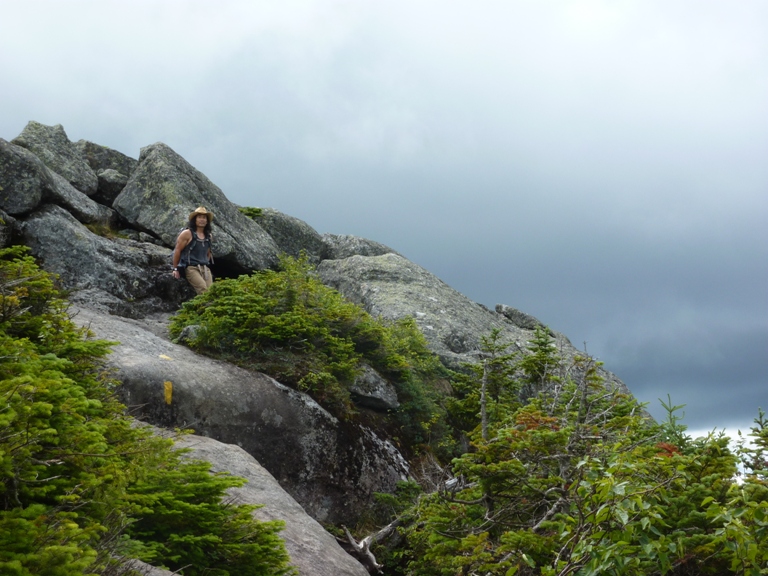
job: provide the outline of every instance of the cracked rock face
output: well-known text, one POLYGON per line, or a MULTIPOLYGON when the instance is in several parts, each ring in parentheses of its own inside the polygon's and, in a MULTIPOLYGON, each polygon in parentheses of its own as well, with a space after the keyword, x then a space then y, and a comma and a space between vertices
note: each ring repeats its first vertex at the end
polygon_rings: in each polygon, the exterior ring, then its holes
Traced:
POLYGON ((96 174, 79 152, 75 144, 70 141, 61 125, 47 126, 34 121, 28 123, 20 135, 11 143, 24 147, 36 155, 48 168, 64 177, 70 184, 80 191, 89 196, 95 193, 98 187, 98 182, 96 174))

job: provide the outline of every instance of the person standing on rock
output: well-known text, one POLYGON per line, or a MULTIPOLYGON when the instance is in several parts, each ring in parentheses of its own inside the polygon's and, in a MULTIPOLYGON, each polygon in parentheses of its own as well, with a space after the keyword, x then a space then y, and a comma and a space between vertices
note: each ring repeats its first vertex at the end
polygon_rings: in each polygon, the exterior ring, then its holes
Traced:
POLYGON ((175 279, 181 278, 182 273, 198 295, 204 292, 211 286, 213 280, 209 266, 213 263, 211 247, 211 225, 214 213, 201 206, 190 214, 188 228, 184 229, 178 236, 172 258, 172 273, 175 279))

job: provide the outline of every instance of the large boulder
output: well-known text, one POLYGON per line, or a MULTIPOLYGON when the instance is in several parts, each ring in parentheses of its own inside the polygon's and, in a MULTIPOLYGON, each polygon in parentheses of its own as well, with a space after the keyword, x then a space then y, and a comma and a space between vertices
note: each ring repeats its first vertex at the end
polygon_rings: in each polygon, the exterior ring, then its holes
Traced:
POLYGON ((51 173, 39 158, 27 149, 8 142, 0 137, 0 209, 11 215, 21 215, 32 211, 39 205, 44 195, 55 187, 51 173))
POLYGON ((29 213, 44 202, 51 202, 61 205, 82 222, 107 226, 115 223, 117 216, 113 210, 96 202, 72 185, 66 178, 48 168, 35 154, 24 148, 0 139, 0 208, 10 214, 19 215, 29 213))
POLYGON ((367 570, 356 560, 341 548, 335 539, 290 496, 261 464, 243 449, 232 444, 225 444, 210 438, 193 435, 184 435, 175 440, 176 447, 190 449, 189 457, 211 462, 213 472, 225 472, 245 478, 248 482, 245 486, 228 489, 228 495, 235 504, 255 504, 263 506, 253 512, 254 517, 262 521, 280 520, 285 522, 285 527, 280 533, 293 566, 297 568, 301 576, 368 576, 367 570))
POLYGON ((268 376, 198 355, 185 347, 170 342, 150 319, 139 321, 120 318, 88 309, 81 309, 75 320, 89 326, 99 338, 120 342, 108 359, 122 385, 120 395, 134 416, 155 425, 166 428, 191 428, 198 434, 241 447, 258 460, 314 519, 322 522, 354 524, 371 504, 374 492, 392 492, 399 481, 408 478, 407 464, 396 449, 363 426, 337 420, 307 395, 284 386, 268 376), (172 390, 170 403, 164 395, 167 386, 172 390))
POLYGON ((97 202, 75 188, 63 177, 53 171, 51 174, 54 185, 46 198, 63 207, 78 220, 86 224, 95 224, 109 228, 117 222, 117 215, 112 209, 97 202))
POLYGON ((126 155, 116 150, 85 140, 80 140, 74 143, 74 146, 96 174, 102 171, 110 169, 130 177, 138 164, 137 160, 126 155))
POLYGON ((112 204, 114 209, 132 226, 158 237, 165 245, 172 247, 181 228, 187 225, 189 214, 200 205, 214 212, 214 256, 218 264, 222 263, 240 273, 273 267, 277 264, 279 249, 271 237, 255 222, 243 214, 227 199, 219 188, 178 154, 165 144, 157 143, 141 149, 139 163, 125 187, 112 204))
POLYGON ((140 317, 155 311, 176 309, 182 301, 193 294, 186 282, 174 280, 169 272, 168 249, 148 243, 119 238, 107 238, 94 234, 79 222, 66 210, 56 205, 46 205, 18 223, 23 242, 30 247, 34 256, 41 259, 44 269, 59 275, 63 287, 73 291, 70 298, 75 302, 84 301, 113 313, 131 317, 140 317))
POLYGON ((98 192, 92 197, 97 201, 107 206, 111 206, 114 201, 127 184, 129 177, 113 169, 105 169, 97 173, 98 179, 98 192))
POLYGON ((92 170, 75 145, 70 141, 61 125, 47 126, 37 122, 30 121, 19 136, 12 140, 13 144, 24 147, 34 153, 48 168, 64 177, 76 188, 87 195, 91 195, 96 192, 98 184, 96 173, 92 170))
POLYGON ((400 405, 397 396, 397 392, 393 384, 386 380, 374 369, 368 365, 364 364, 361 367, 361 373, 355 380, 350 388, 353 401, 358 406, 371 409, 377 411, 385 412, 397 409, 400 405))
POLYGON ((80 140, 75 143, 75 147, 97 175, 98 181, 98 188, 93 197, 96 201, 110 207, 115 199, 125 186, 138 164, 137 160, 110 148, 84 140, 80 140))
POLYGON ((321 235, 305 222, 297 218, 288 215, 271 208, 262 208, 262 214, 255 219, 261 227, 271 236, 281 251, 293 257, 298 257, 303 250, 311 262, 316 263, 323 259, 329 257, 328 248, 321 235))
POLYGON ((328 259, 342 259, 350 257, 354 255, 369 256, 378 256, 390 253, 398 253, 386 245, 374 241, 352 235, 346 235, 330 234, 326 233, 321 236, 327 246, 328 254, 328 259))

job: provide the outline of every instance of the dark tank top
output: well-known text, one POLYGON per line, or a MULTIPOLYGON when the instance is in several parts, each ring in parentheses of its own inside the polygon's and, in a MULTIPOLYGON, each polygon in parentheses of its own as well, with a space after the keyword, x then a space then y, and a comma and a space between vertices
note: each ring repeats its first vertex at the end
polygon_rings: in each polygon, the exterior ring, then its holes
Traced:
MULTIPOLYGON (((190 242, 186 249, 188 250, 189 256, 189 266, 205 265, 209 264, 208 254, 211 244, 210 238, 206 238, 205 240, 201 240, 197 237, 195 237, 190 242), (194 244, 190 250, 189 246, 193 244, 194 244)), ((194 231, 191 234, 196 235, 194 231)))

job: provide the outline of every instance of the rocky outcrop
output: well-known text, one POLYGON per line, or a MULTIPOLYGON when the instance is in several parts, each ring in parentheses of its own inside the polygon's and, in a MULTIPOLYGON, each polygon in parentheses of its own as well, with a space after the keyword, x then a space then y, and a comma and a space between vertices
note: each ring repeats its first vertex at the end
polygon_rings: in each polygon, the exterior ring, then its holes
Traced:
POLYGON ((21 147, 0 139, 0 209, 11 215, 22 215, 34 210, 40 203, 44 195, 50 192, 54 187, 53 177, 41 160, 31 152, 21 147))
POLYGON ((215 228, 213 248, 214 256, 218 263, 227 265, 237 273, 246 273, 255 270, 273 267, 277 264, 279 250, 273 239, 255 222, 240 212, 209 179, 165 144, 157 143, 142 149, 137 167, 124 188, 113 202, 113 207, 129 225, 161 239, 166 246, 173 247, 180 229, 180 224, 185 225, 191 212, 197 207, 202 205, 215 213, 215 228))
POLYGON ((41 261, 46 270, 58 274, 63 287, 72 291, 70 298, 76 302, 83 302, 92 307, 128 317, 141 317, 154 311, 177 309, 181 302, 194 294, 186 283, 174 280, 169 273, 168 249, 148 243, 119 238, 106 238, 93 233, 61 206, 49 204, 42 207, 17 224, 21 239, 41 261))
POLYGON ((106 169, 98 173, 98 190, 94 197, 94 199, 103 204, 110 206, 125 187, 128 181, 128 177, 121 173, 113 169, 106 169))
POLYGON ((177 447, 191 449, 189 457, 211 462, 213 472, 227 472, 246 479, 248 484, 238 488, 229 488, 228 494, 236 504, 255 504, 263 506, 252 513, 261 521, 282 520, 286 526, 280 533, 293 566, 297 568, 301 576, 368 576, 367 570, 339 546, 336 540, 315 520, 283 489, 274 477, 249 454, 241 448, 232 444, 224 444, 210 438, 193 435, 185 435, 178 438, 175 443, 177 447))
POLYGON ((97 175, 101 172, 107 170, 113 170, 125 176, 126 178, 131 176, 138 164, 137 160, 126 155, 116 150, 85 140, 80 140, 73 144, 75 148, 81 156, 88 164, 97 175))
MULTIPOLYGON (((318 266, 317 271, 323 282, 341 292, 344 296, 362 306, 372 315, 394 320, 412 316, 433 350, 448 367, 461 370, 463 363, 476 362, 481 345, 481 338, 488 335, 493 328, 499 329, 504 341, 514 344, 517 350, 522 350, 532 338, 535 328, 541 325, 538 320, 504 305, 499 305, 496 312, 472 301, 443 282, 428 271, 399 255, 391 253, 373 257, 355 256, 340 260, 325 260, 318 266)), ((561 353, 567 358, 580 354, 565 336, 550 330, 561 353)), ((629 394, 623 382, 610 372, 599 369, 608 386, 615 386, 629 394)))
POLYGON ((372 315, 394 320, 410 316, 414 318, 432 348, 447 365, 457 369, 462 362, 475 361, 481 337, 487 335, 492 328, 498 328, 504 331, 508 338, 522 343, 529 339, 529 333, 514 325, 505 318, 472 301, 449 286, 423 268, 394 253, 368 257, 358 255, 340 260, 327 260, 322 262, 316 270, 324 283, 336 289, 349 299, 365 308, 372 315))
POLYGON ((116 213, 109 208, 96 202, 70 184, 68 180, 59 174, 50 170, 41 160, 30 151, 0 139, 0 180, 2 188, 0 192, 0 208, 10 214, 20 215, 29 213, 45 201, 61 205, 82 222, 107 226, 114 224, 117 218, 116 213))
POLYGON ((28 123, 20 135, 11 141, 12 143, 27 149, 37 156, 48 168, 64 177, 73 186, 87 195, 95 194, 98 186, 98 182, 96 174, 91 168, 75 145, 70 141, 61 125, 47 126, 33 121, 28 123))
POLYGON ((354 523, 363 509, 371 503, 374 492, 388 492, 408 476, 408 467, 395 448, 361 425, 338 421, 307 395, 284 386, 269 377, 201 356, 164 338, 162 324, 152 324, 152 320, 133 321, 82 308, 75 320, 92 329, 98 338, 120 342, 108 359, 122 385, 120 396, 137 418, 165 428, 191 428, 198 434, 239 446, 256 458, 303 507, 310 515, 320 521, 334 523, 354 523), (167 403, 164 394, 168 382, 172 388, 172 401, 167 403))
POLYGON ((97 191, 93 196, 96 201, 110 207, 117 196, 125 186, 138 164, 137 160, 110 148, 84 140, 80 140, 74 144, 78 151, 97 175, 98 185, 97 191))
POLYGON ((107 227, 115 225, 117 221, 117 214, 111 209, 96 202, 86 195, 75 188, 64 178, 56 173, 51 173, 54 185, 50 194, 50 201, 63 207, 79 221, 88 224, 95 224, 107 227))
POLYGON ((262 208, 262 214, 255 219, 261 227, 272 237, 280 250, 284 253, 297 258, 303 251, 311 262, 316 263, 329 257, 329 249, 322 236, 304 221, 288 215, 271 208, 262 208))
POLYGON ((526 330, 534 330, 537 326, 544 327, 544 326, 539 320, 532 316, 524 313, 510 306, 502 304, 497 304, 495 307, 495 311, 511 321, 514 325, 526 330))
POLYGON ((328 259, 343 259, 354 255, 369 256, 377 256, 396 252, 383 244, 370 240, 351 235, 323 234, 322 238, 328 248, 328 259))

